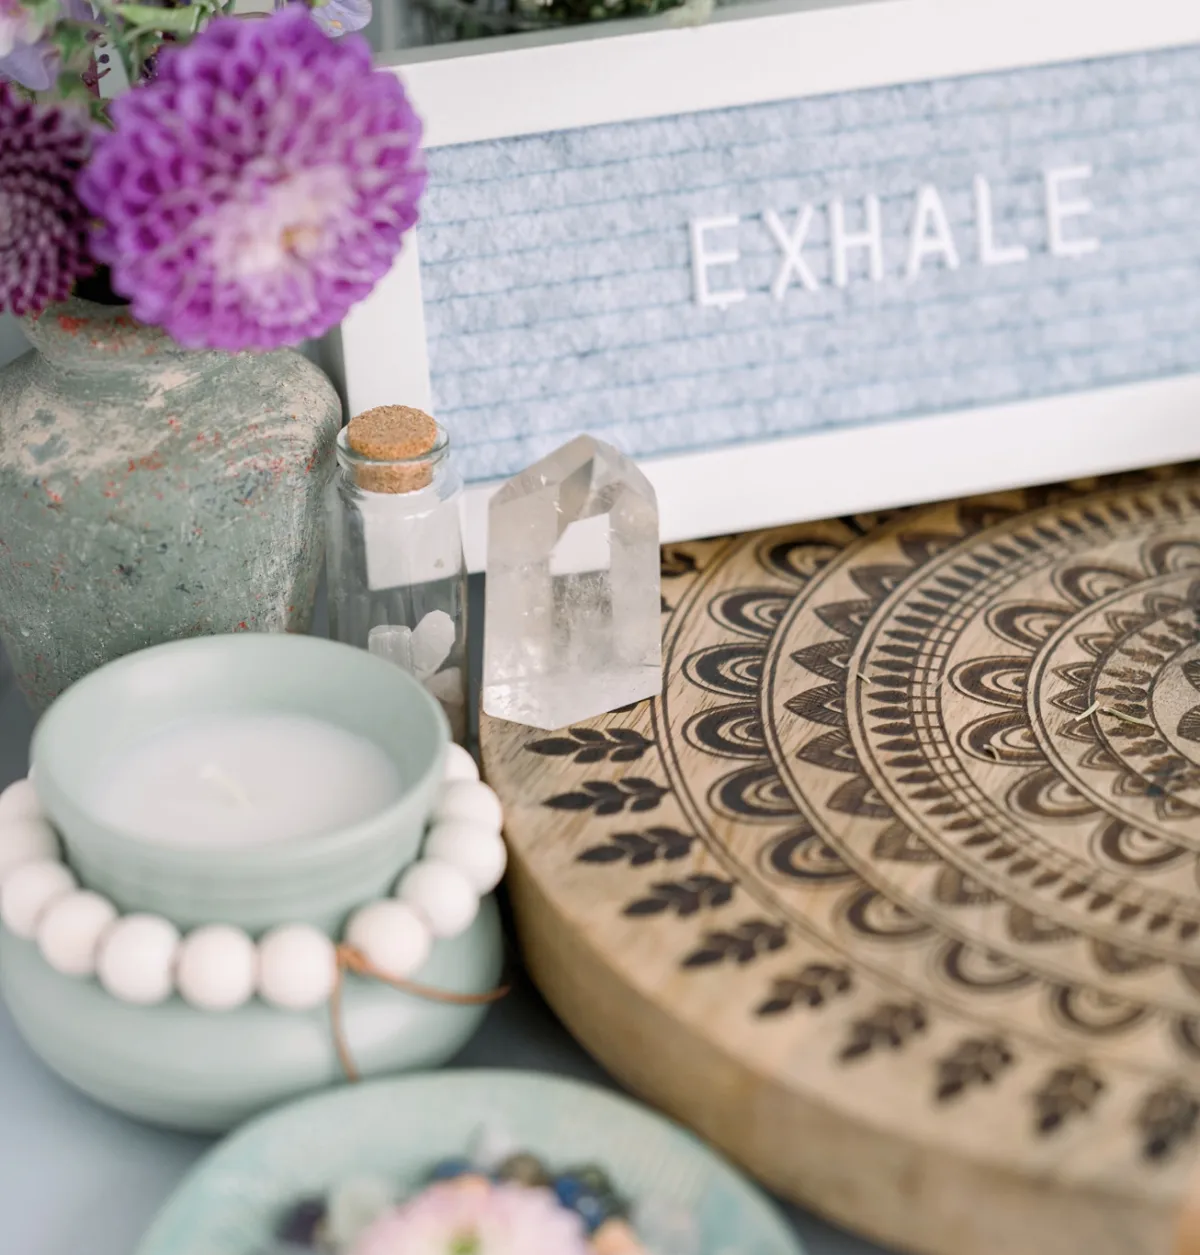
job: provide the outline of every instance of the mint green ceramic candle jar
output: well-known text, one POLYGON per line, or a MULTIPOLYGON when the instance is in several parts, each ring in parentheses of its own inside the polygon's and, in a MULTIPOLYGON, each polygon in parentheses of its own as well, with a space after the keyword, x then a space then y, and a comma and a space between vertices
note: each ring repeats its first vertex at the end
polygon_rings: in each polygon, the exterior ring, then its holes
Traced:
MULTIPOLYGON (((404 674, 363 652, 313 637, 249 634, 195 639, 153 648, 111 663, 68 690, 47 713, 35 732, 31 754, 40 798, 82 880, 125 910, 159 912, 183 928, 219 921, 258 931, 285 920, 314 922, 331 930, 353 906, 381 894, 417 852, 439 784, 449 735, 439 705, 404 674), (100 810, 104 779, 126 752, 186 721, 264 714, 308 717, 358 735, 384 751, 400 772, 402 790, 395 802, 345 829, 293 839, 215 845, 161 842, 115 826, 100 810)), ((131 787, 154 788, 155 780, 130 781, 131 787)))
MULTIPOLYGON (((198 933, 240 937, 248 955, 263 954, 262 936, 284 925, 303 924, 335 944, 363 911, 404 916, 392 894, 418 860, 428 818, 441 792, 449 735, 440 706, 406 673, 364 652, 312 637, 240 635, 184 641, 130 655, 92 674, 60 697, 36 730, 32 755, 38 801, 61 838, 65 862, 83 890, 101 895, 118 910, 118 925, 141 913, 163 918, 182 936, 176 965, 198 933)), ((54 1070, 102 1102, 154 1122, 200 1130, 221 1130, 280 1100, 345 1079, 328 1003, 291 1010, 245 990, 234 1007, 164 991, 142 1004, 136 983, 129 1000, 113 996, 100 958, 100 973, 67 974, 51 965, 45 937, 31 925, 28 937, 0 928, 0 976, 6 1001, 23 1036, 54 1070)), ((340 1030, 355 1067, 365 1075, 436 1065, 452 1055, 472 1033, 486 1008, 433 1000, 349 972, 340 974, 340 1030)), ((501 937, 494 903, 485 895, 467 925, 433 935, 410 974, 412 981, 456 994, 481 994, 495 987, 501 968, 501 937)), ((7 878, 0 885, 0 907, 10 889, 7 878)))

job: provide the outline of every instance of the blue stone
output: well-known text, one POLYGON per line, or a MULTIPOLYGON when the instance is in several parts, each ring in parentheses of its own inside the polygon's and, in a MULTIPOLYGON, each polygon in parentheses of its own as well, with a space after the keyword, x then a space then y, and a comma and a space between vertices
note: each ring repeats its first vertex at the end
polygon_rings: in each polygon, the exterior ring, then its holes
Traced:
POLYGON ((589 1189, 599 1194, 615 1194, 615 1190, 611 1181, 606 1172, 598 1166, 593 1164, 587 1164, 580 1167, 568 1169, 564 1174, 576 1178, 589 1189))
POLYGON ((597 1189, 590 1182, 572 1174, 563 1174, 555 1179, 553 1186, 559 1202, 566 1208, 575 1212, 582 1220, 589 1233, 594 1231, 609 1218, 620 1213, 619 1203, 611 1192, 597 1189))
POLYGON ((440 1161, 434 1166, 429 1175, 429 1181, 441 1181, 454 1179, 475 1171, 474 1166, 465 1158, 453 1158, 440 1161))
POLYGON ((314 1249, 317 1244, 318 1231, 325 1218, 326 1210, 324 1200, 311 1198, 302 1200, 289 1209, 280 1220, 275 1233, 277 1240, 285 1246, 290 1246, 306 1249, 314 1249))

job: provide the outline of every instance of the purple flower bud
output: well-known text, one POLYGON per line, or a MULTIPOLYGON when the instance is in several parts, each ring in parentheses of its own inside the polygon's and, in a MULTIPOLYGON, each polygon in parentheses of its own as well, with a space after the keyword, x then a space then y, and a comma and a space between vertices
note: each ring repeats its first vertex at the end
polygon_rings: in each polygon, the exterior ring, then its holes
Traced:
POLYGON ((16 44, 8 55, 0 58, 0 79, 7 78, 33 91, 45 91, 52 87, 57 78, 59 66, 58 55, 51 45, 43 41, 31 44, 16 44))
MULTIPOLYGON (((368 25, 373 13, 372 0, 325 0, 309 6, 314 20, 327 35, 336 38, 359 31, 368 25)), ((291 0, 275 0, 275 10, 285 8, 291 0)))
POLYGON ((359 31, 368 25, 372 16, 372 0, 327 0, 329 1, 312 9, 312 17, 326 34, 335 38, 359 31))
POLYGON ((53 83, 57 75, 58 56, 50 44, 42 39, 44 28, 40 20, 18 0, 0 0, 0 77, 12 80, 32 90, 47 90, 53 83))

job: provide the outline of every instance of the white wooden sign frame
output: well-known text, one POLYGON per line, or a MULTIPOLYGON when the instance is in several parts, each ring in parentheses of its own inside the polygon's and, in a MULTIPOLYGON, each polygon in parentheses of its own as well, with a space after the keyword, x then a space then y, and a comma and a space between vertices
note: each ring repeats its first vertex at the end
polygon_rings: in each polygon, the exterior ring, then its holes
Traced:
MULTIPOLYGON (((488 40, 424 51, 396 64, 426 125, 426 144, 433 147, 1136 52, 1200 44, 1200 2, 1190 0, 861 0, 853 3, 720 10, 709 24, 683 28, 667 20, 621 25, 619 34, 597 27, 558 36, 488 40)), ((641 461, 658 492, 664 541, 730 532, 1200 456, 1200 373, 1150 382, 843 430, 832 430, 641 461)), ((418 230, 390 274, 347 319, 342 330, 347 393, 352 413, 384 402, 433 407, 420 282, 418 230)), ((485 566, 487 484, 468 491, 466 537, 471 569, 485 566)))

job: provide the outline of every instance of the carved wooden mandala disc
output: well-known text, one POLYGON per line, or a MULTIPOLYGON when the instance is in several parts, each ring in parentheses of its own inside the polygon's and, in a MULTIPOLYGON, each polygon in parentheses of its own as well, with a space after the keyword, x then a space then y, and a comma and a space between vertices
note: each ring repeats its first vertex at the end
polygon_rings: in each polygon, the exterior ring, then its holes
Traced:
POLYGON ((1200 1097, 1200 474, 1193 471, 983 498, 894 515, 820 523, 664 550, 665 693, 658 699, 551 735, 485 719, 485 766, 507 805, 514 900, 530 970, 575 1035, 625 1083, 700 1131, 776 1189, 880 1240, 932 1255, 1176 1255, 1180 1208, 1196 1182, 1200 1097))

